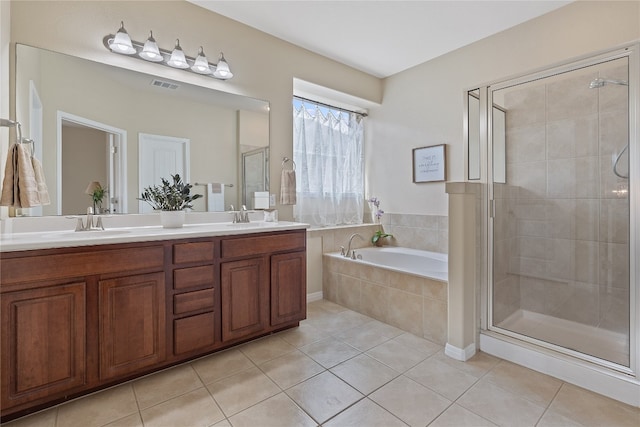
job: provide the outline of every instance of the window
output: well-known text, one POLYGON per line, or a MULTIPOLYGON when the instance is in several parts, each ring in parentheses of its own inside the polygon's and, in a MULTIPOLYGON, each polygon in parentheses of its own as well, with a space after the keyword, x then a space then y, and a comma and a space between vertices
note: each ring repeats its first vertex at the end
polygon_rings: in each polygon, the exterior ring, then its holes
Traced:
POLYGON ((362 223, 364 206, 364 166, 363 143, 364 136, 363 115, 296 98, 293 100, 293 143, 294 161, 296 165, 296 204, 294 208, 294 216, 297 221, 319 226, 362 223))

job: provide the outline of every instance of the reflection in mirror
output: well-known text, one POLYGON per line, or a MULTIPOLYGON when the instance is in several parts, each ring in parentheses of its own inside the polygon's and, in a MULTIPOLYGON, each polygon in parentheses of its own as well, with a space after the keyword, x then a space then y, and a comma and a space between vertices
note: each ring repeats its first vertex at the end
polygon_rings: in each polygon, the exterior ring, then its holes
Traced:
MULTIPOLYGON (((28 46, 16 44, 16 117, 29 132, 25 136, 36 140, 37 156, 42 160, 52 204, 38 209, 24 210, 26 215, 82 214, 91 203, 91 197, 84 192, 90 182, 96 181, 109 190, 103 208, 116 213, 138 213, 138 197, 142 190, 141 175, 149 173, 159 184, 160 177, 179 172, 176 165, 181 164, 185 181, 204 185, 194 187, 194 193, 206 194, 208 188, 224 188, 223 201, 209 204, 205 196, 194 204, 194 210, 220 209, 232 205, 250 205, 252 194, 243 194, 242 153, 257 150, 269 151, 269 107, 267 102, 145 74, 28 46), (158 140, 188 141, 188 150, 172 150, 170 146, 155 145, 150 154, 140 155, 139 139, 152 135, 158 140)), ((268 160, 261 167, 264 185, 259 191, 268 191, 268 160)))
POLYGON ((475 89, 467 92, 467 124, 466 129, 467 129, 468 173, 468 180, 480 180, 480 121, 479 110, 480 102, 479 89, 475 89))
MULTIPOLYGON (((475 89, 467 92, 466 130, 467 134, 467 156, 468 180, 479 180, 481 177, 481 157, 480 152, 481 148, 480 135, 480 89, 475 89)), ((505 119, 505 110, 494 102, 492 110, 492 132, 493 154, 493 170, 495 182, 506 182, 506 178, 505 119)))
POLYGON ((506 110, 505 110, 494 103, 492 110, 492 130, 493 164, 493 181, 496 183, 506 183, 506 110))

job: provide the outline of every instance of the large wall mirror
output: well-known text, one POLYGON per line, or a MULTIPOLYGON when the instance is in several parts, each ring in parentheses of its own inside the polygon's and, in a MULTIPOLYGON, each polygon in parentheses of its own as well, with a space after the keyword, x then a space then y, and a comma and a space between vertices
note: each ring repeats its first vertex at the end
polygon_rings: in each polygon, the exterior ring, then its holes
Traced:
POLYGON ((115 213, 137 213, 149 210, 137 200, 142 188, 174 173, 179 173, 195 186, 193 191, 205 195, 193 205, 196 211, 223 210, 230 205, 252 207, 252 192, 269 190, 269 107, 268 102, 171 80, 28 46, 16 44, 16 117, 22 124, 24 134, 35 141, 36 155, 42 160, 52 205, 25 210, 27 215, 64 215, 84 213, 92 198, 84 192, 91 182, 97 181, 109 189, 102 208, 115 213), (260 158, 259 173, 246 173, 246 168, 255 168, 255 158, 260 158), (244 159, 250 159, 251 164, 243 165, 244 159), (244 153, 261 154, 248 157, 244 153))

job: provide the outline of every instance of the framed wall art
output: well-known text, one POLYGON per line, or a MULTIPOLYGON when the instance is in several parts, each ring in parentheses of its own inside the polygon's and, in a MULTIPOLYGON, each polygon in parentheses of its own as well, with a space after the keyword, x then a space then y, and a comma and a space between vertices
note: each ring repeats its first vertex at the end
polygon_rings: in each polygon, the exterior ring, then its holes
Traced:
POLYGON ((446 170, 445 143, 439 145, 416 148, 412 149, 413 165, 413 183, 438 182, 446 180, 446 170))

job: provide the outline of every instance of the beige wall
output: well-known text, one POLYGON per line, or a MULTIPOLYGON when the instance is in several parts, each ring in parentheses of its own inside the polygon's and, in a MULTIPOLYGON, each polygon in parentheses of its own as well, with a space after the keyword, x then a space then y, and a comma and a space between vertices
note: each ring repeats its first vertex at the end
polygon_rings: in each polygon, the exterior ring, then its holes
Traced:
MULTIPOLYGON (((0 118, 10 118, 9 95, 9 69, 8 65, 10 56, 10 2, 0 1, 0 118)), ((9 130, 6 128, 0 128, 0 176, 4 176, 4 167, 8 150, 9 142, 9 130)), ((5 207, 0 207, 0 218, 5 218, 8 214, 8 209, 5 207)))
MULTIPOLYGON (((464 178, 464 152, 462 122, 464 90, 478 84, 521 73, 640 38, 640 2, 578 1, 548 14, 388 78, 383 83, 378 79, 279 40, 253 29, 182 1, 155 2, 154 7, 148 7, 149 2, 40 2, 20 1, 11 3, 11 37, 14 41, 210 87, 267 100, 271 103, 271 172, 272 192, 278 192, 279 158, 292 155, 291 94, 294 77, 344 92, 368 101, 381 102, 384 87, 384 101, 381 107, 371 107, 366 147, 367 193, 383 199, 387 212, 414 214, 447 215, 447 203, 443 183, 413 184, 411 177, 411 148, 443 143, 447 144, 448 180, 457 181, 464 178), (161 46, 168 47, 178 35, 184 48, 193 50, 202 43, 206 51, 224 50, 235 76, 231 81, 221 82, 111 54, 102 45, 102 36, 115 31, 120 20, 124 20, 129 33, 141 40, 151 28, 161 46), (268 65, 279 63, 277 68, 268 65)), ((281 219, 292 218, 291 207, 279 206, 281 219)))
MULTIPOLYGON (((84 193, 90 182, 97 181, 104 187, 108 187, 107 174, 107 134, 103 131, 97 129, 68 126, 63 126, 62 131, 63 136, 62 159, 62 185, 65 190, 62 196, 62 215, 84 214, 89 206, 93 206, 92 197, 84 193)), ((103 202, 103 208, 106 208, 106 198, 103 202)))
MULTIPOLYGON (((118 66, 269 101, 270 105, 271 176, 272 192, 279 192, 279 163, 282 156, 292 157, 292 133, 291 98, 294 77, 338 90, 374 102, 380 102, 382 97, 382 85, 379 79, 282 41, 246 26, 183 1, 153 2, 153 7, 148 7, 151 2, 141 1, 114 2, 110 1, 75 2, 49 1, 38 2, 19 1, 11 3, 11 41, 44 48, 118 66), (217 51, 224 51, 235 77, 228 81, 219 81, 113 54, 104 48, 101 41, 105 35, 116 31, 122 19, 134 39, 143 40, 151 28, 160 47, 171 48, 175 38, 179 37, 183 48, 192 56, 200 45, 214 58, 217 51)), ((288 206, 279 206, 281 219, 292 219, 292 209, 288 206)), ((3 61, 2 68, 8 66, 3 61)))
POLYGON ((443 183, 412 184, 411 148, 447 143, 447 177, 451 182, 464 180, 463 107, 463 92, 473 86, 540 68, 572 58, 640 39, 640 1, 577 1, 555 11, 440 57, 388 78, 384 82, 384 101, 380 107, 370 109, 370 128, 367 136, 366 167, 368 184, 367 195, 381 198, 388 213, 447 215, 447 199, 443 183))

